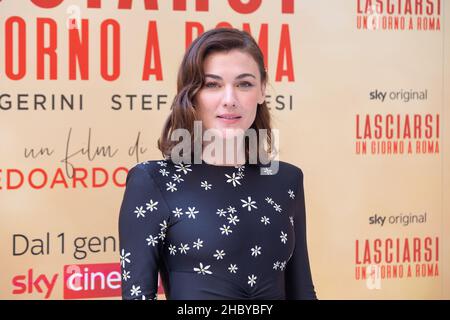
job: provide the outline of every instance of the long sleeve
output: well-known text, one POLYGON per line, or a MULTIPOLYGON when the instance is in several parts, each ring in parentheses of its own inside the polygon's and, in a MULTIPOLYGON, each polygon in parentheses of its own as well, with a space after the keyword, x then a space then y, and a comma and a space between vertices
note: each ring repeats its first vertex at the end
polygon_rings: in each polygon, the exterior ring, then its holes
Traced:
POLYGON ((294 221, 295 243, 295 248, 292 256, 287 265, 285 281, 286 285, 286 300, 312 299, 317 299, 312 280, 307 247, 306 224, 305 201, 303 182, 303 172, 300 170, 298 190, 295 196, 295 212, 294 221))
POLYGON ((120 258, 122 277, 122 299, 156 299, 158 284, 158 266, 160 262, 160 253, 166 233, 169 216, 167 206, 158 187, 144 164, 138 164, 129 171, 126 180, 126 187, 120 210, 119 221, 120 258))

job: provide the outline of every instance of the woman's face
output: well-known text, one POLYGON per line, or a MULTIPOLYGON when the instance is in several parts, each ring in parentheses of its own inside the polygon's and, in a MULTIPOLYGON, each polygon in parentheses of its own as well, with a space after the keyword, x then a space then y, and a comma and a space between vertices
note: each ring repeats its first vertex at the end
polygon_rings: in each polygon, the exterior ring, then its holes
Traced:
POLYGON ((197 114, 203 125, 203 130, 212 129, 219 129, 218 133, 224 138, 237 129, 247 130, 255 120, 257 108, 257 104, 263 103, 265 99, 265 86, 261 82, 261 78, 257 63, 251 55, 235 49, 228 52, 218 52, 208 55, 204 62, 203 69, 205 76, 205 84, 195 96, 194 105, 196 106, 197 114))

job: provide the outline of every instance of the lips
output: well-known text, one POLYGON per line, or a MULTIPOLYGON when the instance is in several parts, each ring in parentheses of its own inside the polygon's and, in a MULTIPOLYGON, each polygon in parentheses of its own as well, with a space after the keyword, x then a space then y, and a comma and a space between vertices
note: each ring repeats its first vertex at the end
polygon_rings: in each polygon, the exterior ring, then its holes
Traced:
POLYGON ((235 120, 241 118, 241 116, 233 114, 222 114, 224 115, 220 115, 217 117, 223 119, 228 120, 235 120))

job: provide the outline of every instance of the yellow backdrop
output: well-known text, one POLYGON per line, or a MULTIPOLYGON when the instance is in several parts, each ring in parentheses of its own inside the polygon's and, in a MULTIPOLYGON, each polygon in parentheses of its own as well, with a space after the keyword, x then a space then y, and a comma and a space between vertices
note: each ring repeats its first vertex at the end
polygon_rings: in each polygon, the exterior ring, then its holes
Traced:
POLYGON ((281 159, 301 167, 304 173, 310 258, 314 283, 320 299, 450 299, 450 182, 450 127, 449 4, 439 0, 430 1, 417 8, 414 1, 404 1, 402 8, 381 0, 382 6, 374 7, 371 1, 282 0, 276 1, 96 1, 100 7, 90 8, 87 1, 0 1, 0 237, 1 249, 0 299, 118 298, 120 294, 119 258, 117 221, 127 169, 138 162, 161 158, 156 142, 175 93, 177 69, 187 44, 201 32, 223 24, 250 31, 264 51, 270 80, 267 98, 277 128, 280 132, 281 159))

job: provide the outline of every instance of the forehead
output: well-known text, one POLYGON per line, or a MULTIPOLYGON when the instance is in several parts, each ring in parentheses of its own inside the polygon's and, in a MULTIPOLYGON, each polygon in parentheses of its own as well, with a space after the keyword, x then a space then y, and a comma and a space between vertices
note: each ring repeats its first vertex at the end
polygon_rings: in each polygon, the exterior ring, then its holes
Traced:
POLYGON ((204 61, 203 65, 205 73, 219 72, 226 73, 234 73, 238 72, 240 73, 245 71, 250 72, 257 73, 258 69, 258 65, 254 59, 251 55, 245 52, 238 50, 233 50, 226 52, 215 52, 208 55, 204 61))

